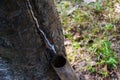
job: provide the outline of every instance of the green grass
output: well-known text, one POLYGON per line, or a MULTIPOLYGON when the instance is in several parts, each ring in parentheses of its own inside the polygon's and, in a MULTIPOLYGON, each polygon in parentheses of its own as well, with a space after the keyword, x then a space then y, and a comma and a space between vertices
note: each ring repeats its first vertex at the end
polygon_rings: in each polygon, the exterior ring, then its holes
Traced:
POLYGON ((80 47, 80 44, 78 42, 74 41, 73 40, 73 44, 72 42, 74 48, 77 49, 81 48, 80 47))
POLYGON ((97 2, 91 4, 95 12, 100 13, 102 13, 103 9, 102 4, 102 0, 98 0, 97 2))
POLYGON ((95 43, 90 47, 89 48, 90 52, 94 51, 96 53, 93 55, 96 55, 97 59, 96 65, 92 67, 93 66, 89 66, 88 70, 93 73, 94 71, 95 73, 95 71, 98 67, 99 65, 99 69, 97 70, 99 74, 101 74, 106 77, 107 77, 109 73, 107 71, 108 71, 113 68, 117 68, 118 62, 118 58, 116 52, 111 48, 111 44, 112 44, 110 41, 106 40, 98 40, 100 41, 96 41, 96 43, 95 43), (105 70, 102 69, 106 66, 107 66, 106 70, 107 68, 106 72, 105 70))
POLYGON ((102 41, 100 47, 97 49, 96 53, 97 52, 98 57, 101 63, 102 61, 103 64, 107 64, 109 68, 110 67, 117 67, 118 61, 117 56, 115 51, 113 51, 113 49, 111 47, 111 42, 109 41, 102 41), (100 59, 101 56, 101 61, 100 59))
MULTIPOLYGON (((65 1, 61 1, 57 4, 57 8, 59 12, 60 16, 60 18, 64 27, 64 35, 67 39, 71 40, 72 44, 71 46, 73 47, 74 52, 68 53, 68 57, 70 62, 77 60, 75 56, 77 55, 81 55, 81 54, 78 50, 82 48, 84 46, 91 56, 91 58, 93 58, 93 55, 96 60, 96 65, 92 66, 88 65, 87 68, 91 73, 98 74, 96 73, 103 75, 104 77, 108 77, 111 69, 116 69, 119 62, 118 59, 116 51, 111 47, 114 43, 108 38, 119 35, 117 32, 119 32, 120 27, 119 22, 120 24, 120 14, 115 12, 115 7, 116 3, 120 3, 120 1, 118 0, 98 0, 95 2, 89 4, 85 4, 81 1, 83 0, 67 0, 65 1), (79 40, 75 40, 74 37, 76 33, 80 33, 79 37, 80 36, 84 37, 79 40)), ((83 52, 84 55, 87 52, 83 52)), ((92 59, 91 59, 90 61, 92 61, 92 59)))

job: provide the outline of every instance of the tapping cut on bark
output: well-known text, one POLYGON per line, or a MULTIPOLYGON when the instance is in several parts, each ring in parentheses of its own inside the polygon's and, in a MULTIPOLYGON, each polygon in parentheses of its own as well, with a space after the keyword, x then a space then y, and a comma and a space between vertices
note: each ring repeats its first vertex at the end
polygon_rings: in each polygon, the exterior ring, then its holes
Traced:
POLYGON ((35 22, 36 26, 36 27, 43 37, 44 38, 43 42, 44 41, 47 47, 48 48, 52 50, 53 50, 54 54, 56 54, 56 51, 53 43, 52 45, 46 36, 45 32, 41 29, 40 28, 39 23, 37 19, 34 14, 33 9, 32 11, 32 6, 29 0, 27 0, 28 7, 32 17, 35 22))

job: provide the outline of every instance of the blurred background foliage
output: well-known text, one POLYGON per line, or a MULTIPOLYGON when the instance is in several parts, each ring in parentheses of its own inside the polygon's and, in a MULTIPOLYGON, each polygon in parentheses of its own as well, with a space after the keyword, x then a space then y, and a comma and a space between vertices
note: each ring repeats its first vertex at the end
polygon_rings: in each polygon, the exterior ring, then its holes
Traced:
MULTIPOLYGON (((83 71, 81 70, 88 72, 86 73, 102 75, 103 78, 109 77, 115 70, 119 69, 120 48, 120 0, 57 0, 55 1, 56 3, 57 9, 59 13, 60 19, 63 25, 64 31, 65 42, 64 44, 66 48, 67 56, 69 60, 73 66, 76 71, 76 72, 83 71)), ((119 73, 116 75, 120 75, 119 73)))

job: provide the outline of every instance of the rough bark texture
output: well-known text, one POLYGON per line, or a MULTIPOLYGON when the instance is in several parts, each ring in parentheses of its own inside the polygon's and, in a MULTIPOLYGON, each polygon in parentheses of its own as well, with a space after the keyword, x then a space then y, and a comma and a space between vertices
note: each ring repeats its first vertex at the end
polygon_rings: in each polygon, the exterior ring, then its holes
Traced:
MULTIPOLYGON (((0 0, 0 80, 59 80, 58 76, 52 68, 49 62, 49 55, 46 55, 50 52, 46 49, 46 47, 42 38, 38 33, 36 27, 35 23, 32 18, 30 14, 26 4, 26 0, 0 0)), ((53 0, 31 0, 32 6, 34 7, 33 9, 35 13, 35 15, 38 19, 39 21, 40 27, 46 34, 51 43, 53 43, 55 46, 57 53, 58 54, 65 54, 65 50, 63 42, 64 42, 63 39, 62 28, 60 22, 58 18, 58 14, 57 14, 53 0)))

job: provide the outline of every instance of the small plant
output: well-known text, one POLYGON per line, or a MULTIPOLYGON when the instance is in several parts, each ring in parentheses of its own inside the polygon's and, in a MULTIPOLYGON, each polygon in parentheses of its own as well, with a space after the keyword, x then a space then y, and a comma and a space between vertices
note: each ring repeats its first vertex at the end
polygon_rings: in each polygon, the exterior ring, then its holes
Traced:
POLYGON ((64 34, 65 38, 67 38, 71 40, 72 40, 73 36, 72 33, 68 33, 64 34))
POLYGON ((106 71, 102 69, 98 72, 101 74, 106 77, 108 77, 109 76, 108 71, 106 71))
POLYGON ((88 69, 92 72, 94 72, 95 68, 94 70, 95 67, 98 69, 98 73, 104 75, 106 78, 109 74, 109 70, 112 68, 116 68, 118 64, 118 59, 116 53, 111 47, 111 42, 107 40, 101 40, 92 45, 92 48, 89 49, 92 50, 96 52, 97 57, 97 61, 96 66, 93 67, 88 69), (98 67, 99 65, 99 69, 98 67))
POLYGON ((95 10, 95 12, 100 13, 103 11, 102 4, 101 5, 102 1, 103 0, 98 0, 97 2, 93 3, 92 4, 92 5, 95 10))
POLYGON ((75 2, 80 3, 83 1, 81 0, 75 0, 75 2))
POLYGON ((96 73, 97 71, 95 67, 89 66, 87 67, 91 74, 92 73, 96 73))
POLYGON ((106 27, 108 31, 110 31, 114 29, 114 25, 113 25, 109 23, 109 24, 106 25, 105 27, 106 27))
POLYGON ((76 49, 80 48, 80 44, 78 42, 74 41, 73 40, 73 44, 72 42, 74 48, 76 49))
POLYGON ((101 3, 100 5, 101 1, 102 0, 98 0, 100 1, 96 2, 95 7, 96 10, 101 13, 103 9, 102 8, 101 3))
MULTIPOLYGON (((118 61, 116 53, 112 50, 111 46, 111 42, 109 41, 102 41, 101 48, 101 49, 98 50, 97 53, 100 54, 102 52, 104 56, 103 57, 104 61, 105 59, 105 64, 106 64, 110 67, 117 67, 118 61), (102 48, 102 47, 103 47, 104 48, 102 48)), ((100 56, 101 55, 99 55, 99 56, 100 56)))

